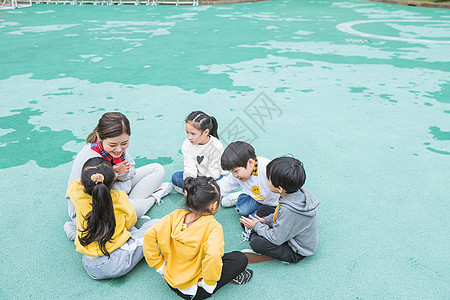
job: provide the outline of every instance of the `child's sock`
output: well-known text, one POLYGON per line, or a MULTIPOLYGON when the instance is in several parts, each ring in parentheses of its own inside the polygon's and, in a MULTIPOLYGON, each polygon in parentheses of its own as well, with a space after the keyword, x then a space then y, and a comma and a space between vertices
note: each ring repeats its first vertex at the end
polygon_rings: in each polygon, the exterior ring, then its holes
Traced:
POLYGON ((247 269, 247 268, 230 282, 240 285, 247 283, 252 278, 253 272, 251 269, 247 269))

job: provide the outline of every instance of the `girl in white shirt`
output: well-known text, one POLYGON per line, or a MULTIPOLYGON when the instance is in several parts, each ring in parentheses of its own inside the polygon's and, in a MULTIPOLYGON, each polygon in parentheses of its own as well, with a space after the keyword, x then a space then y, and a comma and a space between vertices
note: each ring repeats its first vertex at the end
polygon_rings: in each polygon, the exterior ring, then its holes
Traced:
POLYGON ((211 177, 217 180, 221 178, 224 173, 220 165, 220 161, 223 150, 223 146, 219 140, 217 132, 218 128, 218 124, 215 118, 200 111, 194 111, 189 114, 186 119, 186 133, 187 137, 182 146, 182 151, 184 158, 184 171, 173 173, 172 180, 175 190, 181 193, 184 186, 183 181, 188 177, 206 176, 211 177))

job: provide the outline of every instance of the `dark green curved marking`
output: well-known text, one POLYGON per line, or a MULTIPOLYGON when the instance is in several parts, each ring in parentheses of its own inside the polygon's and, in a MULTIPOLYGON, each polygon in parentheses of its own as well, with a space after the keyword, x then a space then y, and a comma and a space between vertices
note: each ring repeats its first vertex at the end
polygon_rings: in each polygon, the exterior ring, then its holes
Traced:
POLYGON ((439 150, 429 147, 425 148, 429 150, 432 152, 445 155, 450 155, 450 152, 441 150, 439 150))

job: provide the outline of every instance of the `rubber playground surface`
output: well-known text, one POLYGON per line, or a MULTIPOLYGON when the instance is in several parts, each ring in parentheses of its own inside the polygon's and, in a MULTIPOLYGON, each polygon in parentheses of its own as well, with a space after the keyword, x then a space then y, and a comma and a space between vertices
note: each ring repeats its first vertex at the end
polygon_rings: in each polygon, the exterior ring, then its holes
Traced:
MULTIPOLYGON (((143 261, 129 274, 117 280, 93 281, 82 267, 81 256, 65 235, 62 225, 69 220, 64 195, 72 161, 102 114, 107 111, 122 111, 130 119, 132 130, 130 152, 139 167, 155 161, 165 166, 167 180, 184 166, 180 149, 184 138, 184 119, 192 110, 202 110, 218 118, 220 138, 224 145, 238 139, 251 142, 259 155, 269 158, 290 154, 303 161, 307 174, 306 186, 319 198, 319 249, 314 255, 295 265, 272 261, 248 266, 255 271, 253 279, 244 286, 227 285, 212 297, 222 299, 450 299, 449 173, 450 162, 450 10, 401 6, 356 0, 352 1, 275 0, 257 3, 221 6, 106 6, 34 5, 30 8, 0 11, 0 173, 2 185, 0 217, 0 270, 1 274, 0 299, 131 299, 135 298, 170 299, 176 296, 157 273, 143 261)), ((224 228, 226 251, 248 248, 248 243, 241 243, 241 231, 234 208, 222 208, 216 216, 224 228)), ((183 205, 183 197, 173 192, 147 214, 152 218, 158 218, 183 205)))

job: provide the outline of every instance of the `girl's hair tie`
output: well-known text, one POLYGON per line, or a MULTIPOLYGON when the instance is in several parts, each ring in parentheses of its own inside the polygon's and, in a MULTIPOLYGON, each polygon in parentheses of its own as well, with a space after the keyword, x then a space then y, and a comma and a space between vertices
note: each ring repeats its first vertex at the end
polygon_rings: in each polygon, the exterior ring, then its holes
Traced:
POLYGON ((103 175, 99 173, 96 173, 92 175, 91 178, 92 181, 96 183, 94 184, 103 183, 104 179, 104 176, 103 175))

